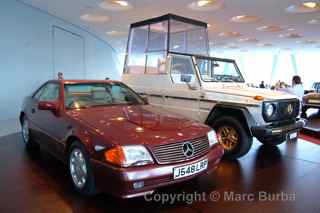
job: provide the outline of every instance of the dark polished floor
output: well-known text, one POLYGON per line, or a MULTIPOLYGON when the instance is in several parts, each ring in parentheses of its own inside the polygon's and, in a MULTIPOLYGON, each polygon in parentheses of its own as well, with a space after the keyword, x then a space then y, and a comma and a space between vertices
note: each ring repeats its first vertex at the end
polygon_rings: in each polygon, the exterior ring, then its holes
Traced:
POLYGON ((39 155, 30 154, 25 151, 19 133, 0 138, 0 212, 47 212, 119 212, 211 212, 280 212, 309 212, 320 212, 319 192, 320 188, 320 146, 303 140, 296 142, 283 144, 278 147, 268 148, 256 142, 249 154, 237 161, 231 161, 223 160, 215 173, 201 178, 171 187, 164 188, 155 193, 161 195, 168 194, 172 195, 181 194, 205 193, 205 200, 186 203, 191 200, 177 201, 172 204, 153 201, 147 201, 143 198, 127 200, 116 199, 106 195, 101 195, 91 198, 82 197, 72 190, 67 174, 67 170, 62 164, 43 152, 39 155), (261 191, 275 194, 284 193, 295 196, 293 201, 287 201, 283 198, 272 198, 272 201, 259 201, 257 194, 261 191), (224 192, 241 193, 254 193, 254 199, 228 200, 224 198, 224 192), (216 191, 220 196, 219 202, 212 200, 209 194, 216 191))

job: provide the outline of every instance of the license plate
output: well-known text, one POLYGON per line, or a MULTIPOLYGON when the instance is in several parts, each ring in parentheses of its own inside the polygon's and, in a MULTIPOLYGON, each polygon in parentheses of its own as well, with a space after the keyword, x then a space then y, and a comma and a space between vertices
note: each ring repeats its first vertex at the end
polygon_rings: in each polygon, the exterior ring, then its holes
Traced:
POLYGON ((199 162, 192 164, 184 166, 174 168, 173 171, 174 175, 174 179, 177 179, 190 176, 201 172, 207 169, 208 167, 208 160, 206 159, 199 162))
POLYGON ((292 140, 297 138, 298 137, 298 133, 296 132, 292 133, 290 133, 289 136, 289 140, 292 140))

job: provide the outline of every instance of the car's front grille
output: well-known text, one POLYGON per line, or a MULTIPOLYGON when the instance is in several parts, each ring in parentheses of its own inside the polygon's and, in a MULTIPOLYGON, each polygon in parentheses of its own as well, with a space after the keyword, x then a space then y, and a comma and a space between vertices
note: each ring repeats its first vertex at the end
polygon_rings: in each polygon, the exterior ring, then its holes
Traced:
POLYGON ((269 102, 265 102, 263 106, 263 116, 266 122, 279 122, 289 120, 291 120, 297 117, 299 113, 300 107, 300 103, 298 99, 292 99, 290 100, 282 100, 269 102), (270 117, 267 117, 265 114, 265 106, 267 103, 271 103, 275 105, 276 110, 274 114, 270 117))
POLYGON ((206 137, 201 137, 203 138, 198 138, 193 140, 167 144, 160 145, 153 147, 152 151, 156 159, 159 164, 167 164, 172 163, 179 162, 192 159, 199 157, 208 153, 209 149, 209 145, 208 138, 206 137), (193 155, 190 157, 186 157, 183 150, 183 146, 187 143, 188 143, 192 144, 193 150, 193 155))
POLYGON ((294 118, 298 116, 299 112, 300 104, 299 100, 289 100, 291 101, 287 101, 279 102, 278 107, 277 113, 278 115, 278 120, 286 120, 294 118), (293 106, 292 107, 292 109, 290 109, 289 105, 293 106))

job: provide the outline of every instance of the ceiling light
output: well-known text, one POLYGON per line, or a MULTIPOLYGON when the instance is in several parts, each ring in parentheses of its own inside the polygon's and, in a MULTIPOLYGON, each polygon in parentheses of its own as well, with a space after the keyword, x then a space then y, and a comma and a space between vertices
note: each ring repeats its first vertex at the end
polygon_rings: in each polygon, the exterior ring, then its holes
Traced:
POLYGON ((277 36, 280 38, 300 38, 304 36, 302 34, 294 33, 288 33, 286 34, 281 34, 277 36))
POLYGON ((315 8, 318 6, 318 3, 314 2, 306 2, 302 3, 303 6, 314 9, 315 8))
POLYGON ((320 11, 320 4, 316 2, 304 2, 296 5, 292 5, 287 8, 287 12, 292 13, 308 13, 313 12, 320 11))
POLYGON ((282 31, 282 28, 279 26, 274 26, 270 25, 272 26, 262 26, 257 28, 258 31, 267 32, 277 32, 282 31))
POLYGON ((107 31, 106 34, 112 36, 122 36, 126 35, 126 32, 112 30, 111 31, 107 31))
POLYGON ((115 2, 113 3, 119 4, 119 5, 124 7, 128 7, 128 5, 129 5, 127 1, 120 0, 116 0, 112 2, 115 2))
POLYGON ((83 14, 85 15, 80 16, 81 20, 88 22, 100 23, 104 23, 110 20, 111 19, 107 16, 101 15, 87 14, 83 14))
POLYGON ((257 42, 259 41, 255 38, 247 37, 249 38, 244 38, 238 40, 241 42, 257 42))
POLYGON ((223 32, 218 35, 221 37, 238 37, 242 35, 238 32, 223 32))
POLYGON ((320 22, 318 19, 311 19, 313 20, 309 20, 308 23, 311 24, 319 24, 320 22))
POLYGON ((99 4, 99 7, 106 10, 117 11, 122 11, 132 9, 133 7, 128 1, 120 0, 106 0, 99 4))
POLYGON ((314 40, 306 40, 305 43, 308 44, 316 44, 318 42, 314 40))
POLYGON ((224 5, 222 1, 220 0, 198 0, 200 1, 196 1, 189 4, 188 7, 189 9, 199 11, 210 11, 219 10, 224 8, 224 5))
POLYGON ((287 31, 295 31, 295 28, 288 28, 287 31))
POLYGON ((258 44, 257 45, 257 46, 262 47, 270 47, 274 45, 270 43, 260 43, 258 44))
POLYGON ((211 3, 213 2, 210 0, 201 0, 197 2, 198 7, 202 7, 211 3))
POLYGON ((240 16, 235 16, 230 19, 231 22, 240 23, 245 23, 256 22, 262 20, 262 18, 257 16, 245 15, 238 15, 240 16))

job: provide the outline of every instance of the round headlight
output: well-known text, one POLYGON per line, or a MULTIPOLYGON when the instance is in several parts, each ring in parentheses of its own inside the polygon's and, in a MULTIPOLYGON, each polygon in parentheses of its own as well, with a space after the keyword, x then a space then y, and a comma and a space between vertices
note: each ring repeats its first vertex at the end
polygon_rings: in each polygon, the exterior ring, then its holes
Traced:
POLYGON ((265 105, 265 114, 269 117, 271 117, 273 114, 275 110, 275 108, 274 104, 269 103, 265 105))

